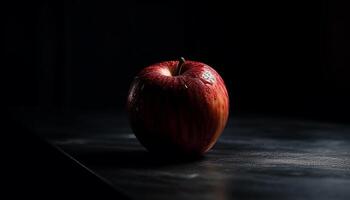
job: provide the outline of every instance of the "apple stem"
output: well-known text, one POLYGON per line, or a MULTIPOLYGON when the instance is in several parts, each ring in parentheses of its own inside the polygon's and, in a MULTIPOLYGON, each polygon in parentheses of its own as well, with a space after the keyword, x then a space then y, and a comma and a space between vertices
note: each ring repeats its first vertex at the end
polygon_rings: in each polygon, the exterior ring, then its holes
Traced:
POLYGON ((177 67, 176 66, 177 71, 176 75, 180 75, 181 73, 182 68, 185 62, 186 62, 184 58, 182 57, 180 57, 177 67))

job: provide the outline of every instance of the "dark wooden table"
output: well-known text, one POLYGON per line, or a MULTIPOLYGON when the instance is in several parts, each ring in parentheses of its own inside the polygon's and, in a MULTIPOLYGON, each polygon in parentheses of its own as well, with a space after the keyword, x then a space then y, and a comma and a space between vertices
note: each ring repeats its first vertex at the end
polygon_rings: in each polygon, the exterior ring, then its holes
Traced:
POLYGON ((47 115, 39 115, 26 120, 27 125, 54 144, 65 151, 115 187, 134 199, 218 199, 339 199, 350 200, 350 126, 342 124, 329 123, 303 120, 271 118, 260 116, 237 116, 230 119, 228 125, 215 147, 204 158, 194 161, 179 161, 175 159, 164 159, 150 155, 138 142, 129 127, 125 114, 120 113, 96 112, 98 113, 47 115))

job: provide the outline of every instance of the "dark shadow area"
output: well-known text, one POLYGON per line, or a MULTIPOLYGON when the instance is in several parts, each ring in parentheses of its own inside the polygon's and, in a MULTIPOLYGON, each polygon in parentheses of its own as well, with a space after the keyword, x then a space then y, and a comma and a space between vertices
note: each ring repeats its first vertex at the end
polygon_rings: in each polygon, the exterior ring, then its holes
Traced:
POLYGON ((24 194, 26 198, 41 199, 52 199, 52 198, 67 199, 74 198, 79 199, 83 198, 104 199, 130 199, 107 182, 85 167, 78 163, 75 159, 64 153, 44 140, 12 120, 7 119, 1 129, 2 136, 1 145, 5 150, 5 156, 0 159, 6 173, 2 177, 2 182, 4 191, 3 195, 11 199, 22 198, 24 194))

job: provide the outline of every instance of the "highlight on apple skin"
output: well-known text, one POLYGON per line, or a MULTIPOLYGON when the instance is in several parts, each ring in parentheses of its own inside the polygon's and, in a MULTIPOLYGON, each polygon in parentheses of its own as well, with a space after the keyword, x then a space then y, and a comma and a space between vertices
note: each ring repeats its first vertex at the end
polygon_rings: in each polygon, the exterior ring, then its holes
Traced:
POLYGON ((186 61, 182 58, 177 61, 167 61, 155 64, 145 68, 134 78, 130 88, 127 100, 127 108, 130 124, 133 131, 139 141, 148 151, 159 154, 172 154, 188 156, 198 156, 203 155, 212 148, 221 134, 227 122, 229 113, 229 99, 227 90, 224 82, 220 75, 212 68, 204 63, 193 61, 186 61))

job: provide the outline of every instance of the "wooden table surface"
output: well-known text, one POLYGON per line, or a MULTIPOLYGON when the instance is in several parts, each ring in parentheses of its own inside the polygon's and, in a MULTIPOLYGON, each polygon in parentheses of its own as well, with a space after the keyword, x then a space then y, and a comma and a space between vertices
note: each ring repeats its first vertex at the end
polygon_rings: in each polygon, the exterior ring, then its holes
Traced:
POLYGON ((81 114, 41 115, 26 121, 29 126, 42 136, 68 153, 94 172, 133 199, 166 199, 170 200, 185 199, 315 199, 350 199, 350 125, 283 118, 274 118, 262 116, 235 116, 229 120, 227 127, 216 145, 204 158, 194 161, 181 161, 152 156, 140 145, 129 127, 125 113, 98 112, 81 114))

